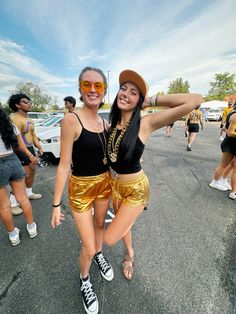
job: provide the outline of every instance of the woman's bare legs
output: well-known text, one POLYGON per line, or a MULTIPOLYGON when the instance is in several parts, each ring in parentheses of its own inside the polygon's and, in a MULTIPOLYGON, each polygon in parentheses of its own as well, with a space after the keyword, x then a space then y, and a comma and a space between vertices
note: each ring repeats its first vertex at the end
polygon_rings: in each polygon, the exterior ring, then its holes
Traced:
POLYGON ((14 223, 12 215, 10 201, 8 195, 8 191, 7 193, 6 187, 1 187, 0 190, 0 200, 1 198, 0 207, 0 218, 5 226, 7 231, 10 232, 14 230, 14 223))
POLYGON ((74 218, 76 226, 78 230, 82 244, 82 247, 80 253, 79 259, 80 269, 80 273, 82 278, 86 278, 89 274, 89 272, 93 257, 95 255, 96 251, 95 233, 93 223, 92 213, 92 209, 90 209, 84 212, 78 213, 72 210, 72 214, 74 218))
POLYGON ((22 209, 28 225, 33 223, 33 215, 31 202, 29 200, 26 193, 25 182, 24 178, 23 180, 15 181, 11 181, 10 183, 13 193, 15 196, 17 201, 22 209))
MULTIPOLYGON (((115 212, 115 217, 106 230, 104 234, 104 242, 109 245, 113 245, 121 239, 123 240, 127 252, 129 257, 134 258, 134 252, 132 244, 132 235, 131 230, 132 226, 139 215, 143 212, 144 206, 142 205, 138 207, 133 208, 123 204, 120 202, 114 201, 113 207, 115 212)), ((125 260, 125 264, 127 264, 128 268, 127 267, 123 269, 124 274, 127 279, 132 279, 133 273, 129 269, 129 267, 133 267, 133 262, 125 260)))
POLYGON ((227 152, 223 152, 222 154, 220 163, 216 169, 214 175, 214 179, 217 180, 218 180, 223 176, 227 175, 227 173, 231 173, 230 172, 233 167, 233 163, 231 166, 230 163, 231 163, 233 159, 233 155, 231 153, 227 152))
POLYGON ((95 201, 94 202, 94 228, 95 232, 96 248, 96 252, 98 252, 102 251, 103 241, 104 235, 105 221, 107 210, 108 210, 109 200, 99 200, 95 201))

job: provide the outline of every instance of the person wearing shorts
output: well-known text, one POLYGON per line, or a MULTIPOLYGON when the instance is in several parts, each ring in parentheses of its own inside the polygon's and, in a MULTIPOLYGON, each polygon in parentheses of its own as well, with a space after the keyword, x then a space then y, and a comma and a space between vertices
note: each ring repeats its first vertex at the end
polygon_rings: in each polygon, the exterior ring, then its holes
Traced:
MULTIPOLYGON (((226 135, 223 139, 220 146, 221 146, 222 156, 221 154, 221 159, 220 163, 215 170, 213 178, 209 186, 216 189, 223 191, 231 190, 232 189, 231 185, 228 181, 229 176, 230 177, 234 167, 234 147, 233 142, 234 144, 235 140, 233 137, 229 137, 226 132, 226 135)), ((230 124, 230 119, 231 115, 234 111, 231 110, 225 120, 225 129, 227 133, 230 124)))
POLYGON ((126 279, 131 280, 134 275, 134 253, 131 230, 132 226, 148 204, 149 198, 149 186, 148 179, 140 164, 140 159, 143 153, 146 141, 154 131, 165 126, 173 123, 194 109, 201 100, 201 96, 196 94, 176 94, 159 96, 147 97, 147 92, 148 88, 142 76, 132 70, 125 70, 120 73, 119 80, 120 87, 112 106, 110 116, 111 123, 107 147, 107 154, 109 162, 111 175, 112 197, 113 206, 115 213, 115 217, 105 231, 104 240, 108 245, 113 245, 122 239, 125 245, 126 251, 122 265, 122 272, 126 279), (140 110, 150 106, 163 106, 169 109, 140 117, 140 110))
POLYGON ((196 138, 196 136, 199 131, 199 124, 201 125, 201 129, 203 129, 204 124, 203 120, 203 116, 201 111, 199 110, 200 106, 199 106, 191 112, 186 116, 185 123, 185 132, 187 132, 188 139, 187 137, 188 142, 187 147, 187 151, 191 151, 192 149, 191 147, 196 138))
MULTIPOLYGON (((8 100, 8 104, 10 108, 13 112, 10 117, 12 121, 18 129, 27 148, 33 156, 35 156, 34 145, 39 151, 42 156, 43 152, 38 139, 34 131, 34 122, 27 117, 27 113, 32 110, 32 105, 30 99, 27 95, 20 93, 11 95, 8 100)), ((34 180, 36 168, 36 164, 31 162, 31 161, 24 152, 18 152, 16 153, 22 164, 25 170, 26 174, 25 182, 26 184, 26 192, 30 200, 35 200, 40 199, 43 195, 32 192, 32 188, 34 180)), ((11 203, 13 208, 18 206, 16 201, 14 195, 11 195, 11 203)))
POLYGON ((234 108, 233 109, 228 115, 226 119, 226 124, 225 126, 227 134, 226 137, 228 137, 230 141, 229 140, 230 152, 232 153, 233 157, 233 162, 232 160, 233 166, 231 178, 231 181, 232 191, 229 195, 229 198, 235 200, 236 200, 236 102, 234 102, 232 106, 234 108))
POLYGON ((101 70, 95 68, 87 67, 81 71, 79 78, 79 88, 84 106, 79 109, 65 115, 61 125, 61 156, 56 175, 54 197, 51 224, 54 229, 64 220, 64 215, 61 211, 61 198, 68 176, 69 176, 68 192, 70 205, 76 226, 79 233, 82 245, 79 257, 80 275, 80 288, 85 312, 95 314, 99 312, 99 304, 97 296, 93 289, 89 274, 91 264, 93 260, 98 265, 100 273, 105 280, 110 281, 114 278, 114 273, 112 267, 102 253, 105 223, 105 219, 108 208, 111 191, 110 178, 106 153, 106 147, 108 132, 108 122, 103 120, 98 114, 98 110, 101 105, 107 89, 107 83, 105 75, 101 70), (72 161, 72 174, 71 171, 71 159, 72 161))
MULTIPOLYGON (((37 235, 37 227, 33 219, 32 206, 26 194, 25 185, 25 171, 13 150, 16 150, 18 146, 18 136, 21 142, 20 134, 16 127, 11 122, 4 112, 0 108, 0 200, 1 198, 0 207, 0 217, 8 233, 12 245, 15 246, 20 243, 20 230, 16 227, 15 227, 11 211, 10 200, 8 196, 7 185, 10 185, 23 211, 27 223, 26 228, 30 237, 33 238, 37 235)), ((25 151, 25 145, 19 147, 25 151)), ((27 154, 32 155, 27 149, 27 154)))

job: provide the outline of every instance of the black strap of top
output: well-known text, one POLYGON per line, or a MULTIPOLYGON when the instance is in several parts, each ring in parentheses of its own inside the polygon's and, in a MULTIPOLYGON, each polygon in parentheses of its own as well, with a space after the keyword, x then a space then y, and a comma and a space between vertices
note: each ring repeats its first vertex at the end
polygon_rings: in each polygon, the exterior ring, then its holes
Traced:
POLYGON ((74 112, 71 113, 75 114, 79 121, 82 127, 83 129, 84 127, 78 115, 74 112))
MULTIPOLYGON (((82 127, 83 129, 84 127, 78 115, 74 112, 71 113, 75 114, 79 121, 82 127)), ((103 125, 103 130, 105 130, 105 122, 103 118, 102 117, 103 125)))

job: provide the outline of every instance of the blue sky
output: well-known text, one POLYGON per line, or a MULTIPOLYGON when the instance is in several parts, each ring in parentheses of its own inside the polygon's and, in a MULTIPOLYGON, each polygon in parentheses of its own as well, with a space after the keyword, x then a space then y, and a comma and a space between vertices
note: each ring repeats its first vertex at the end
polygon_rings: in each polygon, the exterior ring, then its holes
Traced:
POLYGON ((0 101, 5 103, 9 95, 9 90, 13 90, 17 83, 31 81, 43 88, 48 95, 57 97, 59 106, 63 106, 63 98, 69 94, 79 99, 77 82, 78 74, 84 66, 95 66, 101 68, 110 77, 110 101, 114 98, 118 88, 118 75, 123 69, 128 68, 135 70, 142 74, 149 86, 149 95, 159 91, 167 92, 169 83, 179 77, 190 82, 190 91, 205 94, 210 90, 209 82, 214 80, 214 74, 226 72, 236 73, 236 43, 235 30, 236 0, 176 0, 70 0, 65 1, 59 0, 10 0, 6 1, 0 0, 0 17, 1 21, 0 36, 0 101))

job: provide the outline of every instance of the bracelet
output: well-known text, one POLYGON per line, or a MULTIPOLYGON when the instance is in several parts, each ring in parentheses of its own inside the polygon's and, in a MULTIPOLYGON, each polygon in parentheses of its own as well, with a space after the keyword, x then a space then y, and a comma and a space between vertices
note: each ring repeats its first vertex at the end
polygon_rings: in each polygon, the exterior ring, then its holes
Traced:
POLYGON ((155 107, 156 105, 156 101, 157 97, 158 96, 154 95, 150 98, 150 103, 151 107, 155 107))
POLYGON ((55 208, 61 206, 61 201, 60 203, 56 205, 55 204, 51 205, 55 208))

